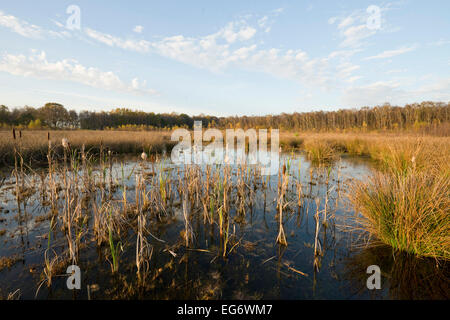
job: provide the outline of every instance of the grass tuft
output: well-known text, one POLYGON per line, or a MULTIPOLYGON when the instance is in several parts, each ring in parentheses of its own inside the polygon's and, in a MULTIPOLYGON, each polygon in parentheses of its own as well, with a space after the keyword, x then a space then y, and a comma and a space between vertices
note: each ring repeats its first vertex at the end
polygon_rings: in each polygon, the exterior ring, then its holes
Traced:
POLYGON ((361 228, 393 248, 420 256, 450 260, 450 175, 410 169, 406 172, 382 172, 376 173, 365 183, 358 182, 353 184, 348 193, 349 198, 361 215, 355 218, 361 228))

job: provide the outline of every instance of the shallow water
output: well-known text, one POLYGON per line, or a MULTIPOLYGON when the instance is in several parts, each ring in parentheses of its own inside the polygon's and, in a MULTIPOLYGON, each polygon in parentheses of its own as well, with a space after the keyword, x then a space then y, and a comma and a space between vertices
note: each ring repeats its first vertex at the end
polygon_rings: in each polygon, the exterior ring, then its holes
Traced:
MULTIPOLYGON (((365 248, 357 241, 360 234, 343 230, 351 222, 346 218, 355 214, 347 204, 344 196, 349 182, 355 179, 364 181, 371 173, 371 166, 367 160, 359 158, 343 158, 328 169, 315 167, 301 154, 284 154, 281 163, 287 165, 292 182, 299 179, 302 185, 302 206, 298 207, 296 185, 290 184, 287 197, 289 204, 283 211, 285 233, 288 245, 284 247, 276 243, 279 227, 276 204, 278 175, 271 176, 267 188, 255 188, 252 203, 246 205, 245 214, 237 212, 235 205, 230 210, 228 255, 223 258, 223 239, 219 234, 217 223, 205 223, 202 210, 191 209, 191 225, 194 237, 187 249, 181 234, 185 227, 183 212, 179 195, 174 191, 172 200, 159 217, 148 217, 147 226, 151 234, 147 238, 153 249, 149 265, 149 275, 144 285, 138 286, 135 261, 136 235, 131 228, 120 235, 122 246, 118 273, 111 273, 109 244, 97 246, 91 231, 83 237, 78 264, 82 273, 82 290, 67 290, 65 270, 70 263, 63 263, 57 275, 53 277, 51 288, 44 284, 38 289, 41 282, 50 223, 49 219, 39 219, 49 212, 49 206, 42 206, 39 174, 27 174, 27 184, 37 186, 18 212, 14 191, 14 177, 8 177, 0 190, 0 229, 7 232, 0 237, 0 257, 17 257, 18 261, 0 271, 0 294, 4 296, 18 289, 22 299, 88 299, 87 286, 97 284, 100 289, 90 294, 93 299, 344 299, 444 299, 449 297, 449 265, 438 265, 431 259, 417 259, 404 254, 393 253, 391 249, 382 246, 365 248), (319 210, 324 210, 328 191, 326 227, 323 223, 324 215, 320 213, 319 242, 322 253, 318 258, 319 268, 314 268, 314 255, 316 199, 320 200, 319 210), (382 277, 380 290, 369 290, 365 284, 369 275, 365 271, 369 265, 380 265, 382 277)), ((156 171, 157 175, 146 178, 147 188, 151 186, 151 179, 158 179, 159 172, 176 181, 185 168, 171 164, 169 158, 154 164, 149 163, 144 167, 132 160, 125 161, 123 166, 117 161, 113 167, 113 178, 120 186, 127 185, 127 197, 130 202, 134 201, 135 174, 156 171)), ((58 229, 51 235, 51 249, 61 255, 67 248, 67 242, 63 233, 58 229)), ((99 204, 100 196, 99 192, 87 200, 86 211, 91 211, 94 202, 99 204)), ((113 194, 113 199, 120 201, 123 192, 119 186, 113 194)), ((98 183, 101 179, 101 171, 93 171, 98 183)))

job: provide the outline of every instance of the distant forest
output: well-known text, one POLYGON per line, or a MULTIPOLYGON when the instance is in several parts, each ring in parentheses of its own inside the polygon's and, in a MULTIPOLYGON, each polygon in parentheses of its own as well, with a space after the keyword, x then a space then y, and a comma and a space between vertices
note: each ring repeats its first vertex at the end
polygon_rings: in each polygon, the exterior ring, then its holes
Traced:
POLYGON ((204 115, 190 116, 186 114, 164 113, 157 114, 120 108, 107 112, 96 112, 67 110, 63 105, 56 103, 48 103, 41 108, 25 107, 12 109, 0 104, 0 127, 5 129, 10 127, 34 129, 58 129, 123 130, 144 130, 171 129, 179 127, 192 128, 195 120, 203 121, 203 127, 230 128, 276 128, 289 130, 312 131, 367 130, 409 130, 409 129, 438 127, 450 121, 450 103, 434 102, 423 102, 400 107, 387 104, 370 108, 366 107, 359 109, 345 109, 337 111, 320 111, 288 114, 284 113, 278 115, 217 117, 204 115))

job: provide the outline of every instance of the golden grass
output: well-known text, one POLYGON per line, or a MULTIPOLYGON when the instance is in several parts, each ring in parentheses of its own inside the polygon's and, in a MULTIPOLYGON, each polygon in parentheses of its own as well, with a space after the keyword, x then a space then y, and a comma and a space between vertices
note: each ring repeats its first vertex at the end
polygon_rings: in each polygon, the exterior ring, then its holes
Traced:
MULTIPOLYGON (((69 141, 72 149, 80 149, 84 143, 86 151, 95 152, 99 149, 101 143, 113 152, 120 154, 135 154, 140 153, 144 150, 154 152, 170 151, 175 144, 175 142, 170 141, 170 132, 156 131, 105 131, 83 130, 39 131, 35 130, 31 131, 22 131, 22 139, 17 135, 16 143, 21 154, 25 162, 40 163, 45 164, 48 150, 48 142, 47 137, 49 132, 54 150, 57 155, 62 155, 62 149, 61 142, 64 137, 69 141)), ((7 164, 12 164, 14 160, 14 143, 11 131, 0 131, 0 166, 7 164)))
POLYGON ((361 216, 356 217, 356 221, 363 230, 367 231, 378 239, 396 249, 421 256, 450 260, 450 189, 449 144, 448 138, 437 139, 428 137, 422 137, 413 139, 403 139, 399 138, 368 145, 368 150, 371 157, 379 161, 382 165, 382 172, 376 172, 365 182, 354 182, 348 192, 349 199, 361 216))
POLYGON ((302 141, 301 149, 305 150, 312 161, 320 164, 332 161, 337 154, 344 154, 368 157, 378 162, 380 171, 376 171, 366 182, 356 181, 350 186, 347 196, 359 214, 355 219, 357 227, 384 243, 396 249, 416 255, 450 260, 450 137, 442 137, 413 134, 402 134, 388 133, 382 134, 324 133, 300 134, 284 132, 280 136, 283 147, 292 146, 291 141, 302 141))
POLYGON ((397 134, 391 133, 387 134, 369 133, 353 134, 355 133, 300 133, 284 132, 280 134, 280 143, 282 147, 288 150, 293 147, 292 141, 296 141, 299 150, 306 150, 312 159, 316 158, 319 159, 333 158, 336 154, 345 154, 359 156, 367 156, 377 161, 387 169, 392 168, 396 170, 403 171, 412 166, 423 169, 437 170, 444 171, 449 170, 448 160, 450 155, 450 137, 444 137, 428 136, 413 134, 397 134))
POLYGON ((450 175, 434 175, 427 172, 414 171, 405 175, 392 173, 376 173, 365 183, 356 183, 352 185, 348 194, 351 201, 362 216, 356 218, 356 222, 365 230, 380 240, 396 249, 417 255, 450 260, 450 175))
POLYGON ((312 162, 314 164, 322 165, 332 163, 337 157, 337 151, 334 146, 334 145, 329 142, 325 140, 306 140, 305 145, 304 143, 304 148, 307 152, 308 157, 312 162))

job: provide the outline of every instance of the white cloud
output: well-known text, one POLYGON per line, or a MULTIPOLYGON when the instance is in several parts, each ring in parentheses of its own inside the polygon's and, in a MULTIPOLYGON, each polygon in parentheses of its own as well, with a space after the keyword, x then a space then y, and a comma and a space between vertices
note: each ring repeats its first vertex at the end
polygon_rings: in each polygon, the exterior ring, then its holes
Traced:
POLYGON ((363 60, 367 60, 380 59, 390 58, 396 56, 409 52, 413 51, 418 47, 416 46, 417 45, 408 47, 404 46, 398 49, 392 50, 388 50, 381 53, 377 55, 364 58, 363 60))
POLYGON ((138 26, 135 26, 133 30, 135 33, 139 33, 139 34, 143 32, 144 27, 140 25, 136 25, 138 26))
MULTIPOLYGON (((71 34, 66 30, 59 31, 49 30, 44 29, 36 25, 31 24, 12 15, 7 15, 0 11, 0 26, 5 27, 18 34, 24 37, 32 39, 42 39, 47 36, 61 38, 70 38, 71 34)), ((66 28, 62 24, 56 21, 52 21, 60 28, 66 28)))
POLYGON ((238 40, 241 41, 246 41, 251 39, 256 33, 256 29, 252 27, 246 25, 242 25, 239 23, 233 22, 229 22, 226 27, 222 28, 216 35, 217 36, 223 37, 229 43, 233 43, 238 40))
POLYGON ((146 53, 154 53, 186 64, 216 72, 222 72, 227 68, 236 67, 252 71, 265 73, 280 78, 289 79, 300 82, 309 87, 315 85, 327 90, 337 85, 338 81, 354 82, 360 78, 352 73, 360 68, 350 63, 338 65, 329 63, 334 59, 339 59, 338 62, 343 63, 356 52, 361 49, 354 49, 337 51, 324 58, 311 58, 302 49, 291 49, 283 50, 275 48, 259 48, 253 39, 259 30, 264 30, 269 20, 264 16, 256 21, 256 26, 249 25, 246 19, 230 22, 216 32, 205 36, 191 37, 180 35, 166 37, 156 41, 144 41, 128 40, 90 29, 85 29, 86 35, 95 40, 109 46, 146 53))
POLYGON ((338 25, 338 29, 342 29, 353 24, 354 20, 351 16, 344 18, 338 25))
POLYGON ((407 71, 407 69, 391 69, 393 70, 389 70, 384 73, 389 74, 402 73, 407 71))
POLYGON ((349 74, 356 70, 357 70, 361 67, 358 65, 354 65, 349 62, 345 62, 338 65, 337 68, 339 70, 344 74, 349 74))
POLYGON ((351 26, 342 31, 341 34, 344 39, 339 46, 344 47, 359 47, 363 45, 362 39, 363 40, 370 37, 376 33, 376 32, 377 31, 368 29, 366 24, 359 24, 361 25, 351 26))
POLYGON ((379 29, 374 29, 368 28, 367 23, 370 15, 366 10, 366 8, 355 10, 349 14, 345 15, 332 17, 328 19, 328 24, 334 24, 338 21, 337 27, 339 35, 342 39, 340 46, 342 47, 359 48, 368 44, 367 39, 380 32, 394 32, 400 29, 389 25, 385 17, 387 11, 394 9, 394 3, 386 3, 382 6, 380 6, 381 18, 379 29))
MULTIPOLYGON (((82 29, 83 34, 89 38, 105 45, 142 53, 154 53, 183 63, 221 73, 226 68, 237 67, 253 71, 266 73, 276 77, 294 80, 300 82, 309 87, 318 86, 323 89, 329 89, 336 85, 337 81, 353 82, 361 77, 352 74, 360 67, 349 64, 336 66, 329 62, 334 59, 338 59, 341 63, 346 61, 358 49, 344 50, 335 52, 324 58, 310 58, 304 50, 296 49, 281 50, 276 48, 260 49, 254 39, 258 32, 269 32, 276 16, 282 13, 284 9, 279 8, 266 15, 254 20, 254 26, 248 22, 254 16, 242 16, 238 19, 227 24, 216 32, 203 36, 191 37, 182 35, 168 36, 156 41, 129 39, 123 38, 88 28, 82 29)), ((1 67, 3 71, 20 75, 54 79, 64 79, 106 89, 132 92, 145 91, 145 82, 141 82, 137 79, 133 79, 130 84, 124 84, 114 73, 103 73, 99 70, 94 68, 85 68, 75 61, 69 60, 64 60, 52 63, 47 61, 45 55, 39 59, 34 56, 30 57, 6 55, 3 59, 1 67), (58 73, 52 69, 57 67, 62 68, 58 73), (86 78, 82 77, 82 73, 86 73, 86 78), (6 62, 10 63, 9 67, 6 62)), ((14 17, 7 16, 8 27, 25 36, 50 35, 54 37, 65 38, 71 37, 72 33, 67 31, 61 22, 52 21, 62 30, 58 31, 46 30, 29 24, 14 17)), ((339 25, 343 33, 347 32, 354 19, 341 20, 339 25)), ((143 31, 143 26, 135 26, 134 31, 139 33, 143 31)), ((151 89, 145 93, 153 93, 151 89)))
MULTIPOLYGON (((231 66, 235 66, 253 71, 266 73, 276 77, 296 80, 308 86, 317 85, 325 89, 330 89, 337 80, 350 81, 355 81, 360 78, 351 74, 360 67, 348 64, 344 66, 336 67, 328 63, 333 59, 338 59, 342 62, 350 57, 358 49, 344 50, 335 52, 324 58, 310 58, 307 53, 299 49, 282 50, 275 48, 260 49, 255 43, 254 38, 259 31, 268 32, 273 21, 273 17, 278 15, 284 10, 281 8, 273 11, 270 15, 261 17, 256 21, 254 26, 248 23, 249 17, 242 17, 235 21, 230 22, 214 33, 196 37, 189 37, 182 35, 169 36, 156 41, 127 39, 112 35, 88 28, 82 30, 87 37, 105 45, 142 53, 154 53, 184 63, 216 72, 220 72, 231 66)), ((3 58, 2 65, 3 71, 15 74, 62 79, 63 78, 93 86, 125 91, 133 91, 144 90, 145 84, 133 79, 130 85, 126 85, 110 73, 104 73, 94 68, 89 68, 88 76, 85 80, 77 74, 85 70, 77 62, 68 60, 51 63, 46 60, 45 56, 40 60, 35 57, 14 56, 8 55, 3 58), (46 74, 42 68, 59 67, 63 65, 63 71, 59 74, 50 70, 46 74), (12 63, 8 68, 6 61, 12 63)), ((62 23, 53 21, 62 31, 47 31, 35 26, 30 30, 41 30, 40 33, 62 38, 71 36, 62 23)), ((134 30, 136 32, 144 30, 137 25, 134 30)), ((341 21, 340 25, 345 26, 351 22, 341 21)), ((24 22, 16 22, 23 26, 29 26, 24 22)), ((21 21, 13 17, 12 21, 21 21)))
POLYGON ((352 83, 364 77, 360 76, 351 76, 353 77, 348 77, 350 78, 346 79, 346 82, 351 83, 352 83))
POLYGON ((19 55, 5 54, 0 61, 0 71, 6 72, 12 75, 44 79, 70 81, 101 89, 140 94, 152 95, 157 93, 156 91, 145 87, 145 82, 140 83, 138 79, 133 79, 129 85, 123 82, 117 75, 110 71, 106 72, 100 70, 94 67, 86 67, 82 65, 77 61, 72 59, 65 59, 54 62, 49 62, 44 51, 39 53, 33 49, 31 56, 19 55))
POLYGON ((268 16, 263 16, 262 18, 258 20, 258 24, 260 28, 264 28, 266 25, 268 20, 268 16))
POLYGON ((450 101, 450 78, 444 78, 435 80, 408 90, 404 89, 401 83, 394 81, 379 81, 364 86, 352 87, 345 90, 342 98, 342 102, 351 107, 370 106, 379 105, 388 102, 392 104, 401 105, 427 100, 436 101, 450 101))
POLYGON ((214 71, 218 71, 230 62, 237 59, 232 54, 233 51, 238 55, 242 53, 238 49, 246 46, 241 44, 247 42, 253 38, 257 31, 257 29, 247 24, 244 18, 240 20, 231 22, 215 33, 204 36, 196 37, 188 37, 181 35, 165 37, 160 40, 151 42, 143 40, 124 39, 88 28, 84 29, 86 35, 90 38, 106 45, 143 53, 151 52, 188 64, 214 71), (229 46, 236 46, 233 49, 229 46))
POLYGON ((16 17, 11 15, 7 15, 0 11, 0 26, 8 28, 12 31, 24 37, 37 39, 42 37, 43 31, 40 27, 19 19, 16 17))
POLYGON ((87 36, 97 41, 112 47, 117 47, 128 50, 140 52, 148 52, 150 47, 150 42, 143 40, 126 40, 104 33, 89 28, 85 28, 84 30, 87 36))
MULTIPOLYGON (((372 30, 367 27, 367 20, 369 16, 365 10, 358 9, 347 15, 343 16, 333 17, 329 18, 328 23, 331 24, 335 24, 337 21, 337 27, 339 35, 342 40, 340 44, 341 47, 346 47, 357 48, 361 47, 367 43, 363 41, 374 35, 380 30, 372 30)), ((381 8, 382 11, 386 10, 386 8, 381 8)))

